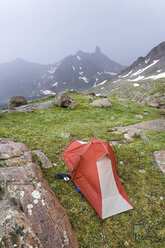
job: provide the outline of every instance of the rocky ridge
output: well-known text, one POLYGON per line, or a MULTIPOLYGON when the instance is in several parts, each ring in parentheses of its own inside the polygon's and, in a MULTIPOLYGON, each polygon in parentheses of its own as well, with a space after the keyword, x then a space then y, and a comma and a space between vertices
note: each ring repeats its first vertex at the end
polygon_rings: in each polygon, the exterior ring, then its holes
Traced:
POLYGON ((101 52, 100 48, 96 46, 96 50, 92 53, 86 53, 80 50, 74 55, 70 55, 58 62, 50 65, 41 65, 27 62, 21 59, 17 59, 9 63, 3 64, 0 65, 0 104, 7 103, 9 97, 17 95, 22 95, 29 100, 32 99, 39 98, 46 95, 53 95, 66 89, 73 89, 78 91, 82 91, 90 88, 97 85, 103 81, 118 74, 124 67, 117 63, 111 60, 101 52))
POLYGON ((141 82, 147 83, 148 82, 153 80, 157 80, 163 78, 165 78, 165 42, 162 42, 157 46, 152 49, 145 57, 140 57, 133 63, 127 68, 122 71, 116 76, 113 78, 106 81, 92 89, 95 93, 104 94, 108 94, 114 90, 124 85, 127 87, 127 85, 131 85, 137 89, 141 82))

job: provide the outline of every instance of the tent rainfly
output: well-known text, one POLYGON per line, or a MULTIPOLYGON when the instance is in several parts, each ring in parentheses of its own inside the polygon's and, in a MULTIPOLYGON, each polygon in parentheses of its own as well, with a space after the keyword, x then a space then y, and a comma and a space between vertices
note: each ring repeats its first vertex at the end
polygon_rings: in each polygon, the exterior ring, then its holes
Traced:
POLYGON ((72 141, 66 148, 63 154, 63 158, 65 161, 68 167, 72 177, 72 180, 77 186, 93 207, 100 217, 100 218, 104 219, 111 216, 128 210, 133 209, 133 207, 121 183, 117 174, 116 167, 116 163, 115 156, 114 152, 109 143, 105 141, 101 141, 93 137, 88 143, 77 140, 72 141))

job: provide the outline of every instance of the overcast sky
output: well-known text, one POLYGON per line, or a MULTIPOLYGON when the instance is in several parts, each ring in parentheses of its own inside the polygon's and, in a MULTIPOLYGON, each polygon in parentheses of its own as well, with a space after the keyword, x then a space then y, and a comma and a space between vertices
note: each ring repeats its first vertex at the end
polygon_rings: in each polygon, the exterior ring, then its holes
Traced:
POLYGON ((22 58, 28 61, 40 63, 44 64, 57 62, 66 56, 71 54, 75 54, 79 49, 87 52, 94 52, 96 45, 100 46, 103 53, 113 60, 124 65, 129 65, 140 56, 144 56, 155 46, 165 40, 165 0, 0 0, 0 63, 8 62, 18 57, 22 58))

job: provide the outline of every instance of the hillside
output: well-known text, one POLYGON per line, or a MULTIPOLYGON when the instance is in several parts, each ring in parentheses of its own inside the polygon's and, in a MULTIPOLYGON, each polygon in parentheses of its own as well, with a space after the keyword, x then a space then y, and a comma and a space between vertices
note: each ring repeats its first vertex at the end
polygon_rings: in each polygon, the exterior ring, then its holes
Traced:
MULTIPOLYGON (((115 128, 119 127, 157 119, 163 120, 164 111, 147 105, 143 106, 131 101, 121 101, 115 98, 111 98, 114 106, 102 108, 89 105, 92 100, 92 96, 77 93, 79 94, 68 94, 77 101, 77 105, 71 109, 57 108, 55 105, 48 109, 44 109, 28 113, 2 114, 2 118, 0 118, 0 137, 8 138, 12 138, 19 142, 23 142, 32 150, 42 150, 48 157, 54 165, 54 168, 42 169, 45 177, 69 216, 73 228, 78 238, 80 248, 89 247, 111 247, 115 248, 122 247, 163 247, 164 239, 164 221, 163 217, 164 209, 164 175, 159 170, 153 159, 153 152, 165 149, 164 145, 165 135, 164 131, 158 130, 147 130, 142 133, 150 140, 144 139, 140 135, 132 141, 127 140, 123 134, 114 133, 115 128), (92 135, 104 140, 108 140, 114 144, 113 149, 115 150, 117 162, 117 171, 121 182, 135 209, 111 217, 104 220, 103 231, 101 225, 101 220, 86 199, 81 197, 77 192, 72 182, 66 183, 62 180, 56 180, 53 175, 60 172, 68 173, 67 167, 62 159, 62 154, 66 146, 75 138, 85 141, 89 141, 92 135), (63 136, 69 132, 70 136, 63 136), (142 115, 142 119, 138 118, 142 115)), ((53 96, 48 99, 52 100, 53 96)))
POLYGON ((98 86, 93 89, 93 91, 97 93, 106 94, 106 95, 115 89, 123 85, 127 86, 132 84, 132 86, 137 87, 139 86, 139 82, 144 82, 144 83, 163 78, 165 78, 165 42, 162 42, 157 46, 152 49, 145 57, 140 57, 130 66, 122 71, 117 76, 112 79, 103 82, 98 86))
POLYGON ((7 103, 9 97, 17 95, 22 95, 29 99, 38 98, 42 96, 54 94, 58 92, 62 91, 66 89, 72 89, 78 91, 80 91, 88 89, 111 77, 112 77, 119 73, 124 67, 115 62, 111 60, 101 52, 100 48, 97 46, 95 52, 91 53, 87 53, 79 51, 74 55, 67 56, 67 57, 57 63, 50 65, 43 65, 27 62, 21 59, 17 59, 9 63, 1 64, 0 67, 0 104, 7 103))

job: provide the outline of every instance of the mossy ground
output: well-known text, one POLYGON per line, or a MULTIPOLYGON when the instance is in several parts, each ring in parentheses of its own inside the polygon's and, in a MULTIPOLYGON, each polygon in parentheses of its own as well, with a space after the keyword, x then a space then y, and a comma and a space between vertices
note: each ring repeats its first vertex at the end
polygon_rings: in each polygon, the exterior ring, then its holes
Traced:
POLYGON ((101 220, 85 198, 82 199, 71 182, 67 183, 61 180, 56 180, 53 175, 59 172, 68 173, 67 167, 62 159, 62 153, 69 142, 75 138, 88 142, 93 134, 101 139, 118 140, 124 141, 123 135, 112 134, 110 130, 117 126, 121 126, 133 124, 143 121, 158 119, 163 117, 164 113, 163 111, 151 107, 138 105, 134 102, 119 102, 113 99, 113 107, 109 108, 102 108, 89 105, 90 101, 90 96, 76 94, 71 96, 79 103, 72 109, 65 109, 54 107, 33 112, 26 114, 22 113, 10 114, 4 114, 0 121, 0 137, 7 138, 12 138, 19 142, 23 142, 32 150, 40 149, 47 155, 52 162, 58 164, 54 168, 46 169, 42 169, 45 177, 49 182, 57 197, 66 210, 74 230, 78 238, 80 248, 90 248, 110 247, 114 248, 123 247, 163 247, 164 238, 165 232, 163 228, 164 194, 163 183, 164 177, 155 164, 153 158, 153 151, 165 149, 165 133, 157 131, 149 131, 145 132, 146 136, 150 138, 150 142, 144 141, 139 137, 133 142, 114 146, 117 153, 117 169, 121 182, 135 209, 111 217, 104 220, 104 226, 102 231, 101 224, 101 220), (67 138, 61 137, 61 132, 72 133, 73 137, 67 138), (136 114, 141 114, 145 117, 141 120, 135 117, 136 114), (141 168, 145 173, 138 172, 141 168), (144 115, 145 111, 149 115, 144 115))

